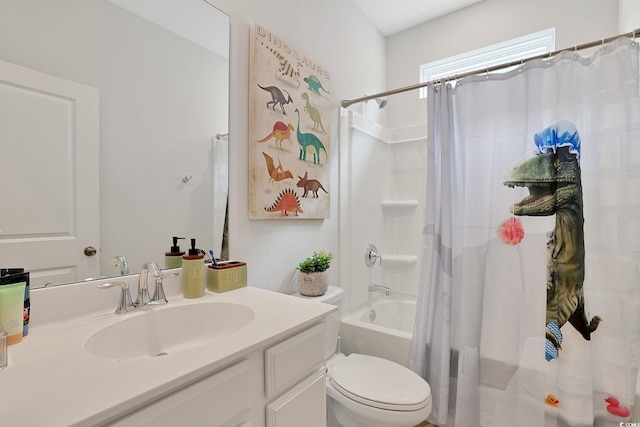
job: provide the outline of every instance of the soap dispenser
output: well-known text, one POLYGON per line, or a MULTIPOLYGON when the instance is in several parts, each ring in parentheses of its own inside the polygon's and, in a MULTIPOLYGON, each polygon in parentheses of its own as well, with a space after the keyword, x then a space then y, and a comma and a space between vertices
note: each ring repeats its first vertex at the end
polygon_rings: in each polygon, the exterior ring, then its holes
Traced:
POLYGON ((189 249, 188 254, 182 256, 182 280, 183 296, 186 298, 198 298, 203 296, 205 292, 205 270, 204 255, 196 247, 196 239, 191 239, 191 249, 189 249))
POLYGON ((170 252, 165 252, 165 268, 169 269, 172 268, 178 268, 182 266, 182 258, 185 253, 184 251, 180 251, 180 247, 178 245, 178 239, 186 239, 183 237, 179 237, 173 236, 173 246, 170 248, 170 252))

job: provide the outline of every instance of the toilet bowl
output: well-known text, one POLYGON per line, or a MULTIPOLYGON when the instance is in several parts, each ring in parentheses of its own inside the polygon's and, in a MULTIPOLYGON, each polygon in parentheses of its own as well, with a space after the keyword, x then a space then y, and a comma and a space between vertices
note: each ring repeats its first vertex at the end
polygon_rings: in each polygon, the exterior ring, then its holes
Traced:
POLYGON ((335 355, 327 365, 326 391, 328 396, 334 401, 333 408, 335 417, 340 424, 345 427, 413 427, 426 419, 431 412, 432 407, 430 387, 426 381, 405 367, 393 362, 381 358, 353 353, 348 356, 335 355))
MULTIPOLYGON (((336 420, 342 427, 413 427, 425 420, 431 412, 432 407, 431 392, 429 385, 425 380, 407 368, 392 361, 372 356, 353 353, 347 356, 337 352, 336 343, 339 335, 340 309, 327 319, 325 350, 325 356, 327 372, 326 379, 328 421, 336 420)), ((341 307, 343 292, 341 288, 330 286, 326 294, 320 297, 301 297, 341 307)))

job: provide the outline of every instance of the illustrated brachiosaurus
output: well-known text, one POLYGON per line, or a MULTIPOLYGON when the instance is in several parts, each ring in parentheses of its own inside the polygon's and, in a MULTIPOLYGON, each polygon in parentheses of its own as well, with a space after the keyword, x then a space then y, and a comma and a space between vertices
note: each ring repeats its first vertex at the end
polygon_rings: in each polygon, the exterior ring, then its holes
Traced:
POLYGON ((283 150, 282 141, 287 140, 290 142, 290 146, 293 143, 290 137, 290 132, 294 129, 292 124, 287 125, 280 121, 274 123, 272 132, 267 136, 265 138, 258 140, 259 144, 265 142, 272 138, 275 138, 275 144, 278 149, 283 150))
POLYGON ((327 156, 326 149, 320 139, 315 135, 311 133, 304 133, 300 132, 300 114, 298 109, 296 108, 294 113, 297 113, 298 119, 298 125, 296 131, 298 141, 300 145, 300 149, 299 158, 301 160, 306 161, 307 148, 311 146, 315 148, 313 164, 320 164, 320 150, 325 150, 325 156, 327 156))
POLYGON ((327 133, 322 125, 322 121, 320 111, 314 106, 310 103, 309 99, 309 95, 305 92, 300 95, 306 102, 304 109, 308 112, 309 116, 314 123, 313 130, 321 130, 325 134, 327 133))

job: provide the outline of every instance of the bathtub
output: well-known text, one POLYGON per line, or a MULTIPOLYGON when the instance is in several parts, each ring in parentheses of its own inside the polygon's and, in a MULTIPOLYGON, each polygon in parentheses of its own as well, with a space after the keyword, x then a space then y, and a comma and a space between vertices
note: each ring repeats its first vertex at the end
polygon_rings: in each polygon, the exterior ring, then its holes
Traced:
POLYGON ((408 298, 395 297, 379 297, 373 301, 371 305, 366 305, 343 317, 340 325, 341 351, 345 354, 358 353, 380 357, 391 360, 404 366, 408 366, 409 354, 416 309, 416 301, 408 298))

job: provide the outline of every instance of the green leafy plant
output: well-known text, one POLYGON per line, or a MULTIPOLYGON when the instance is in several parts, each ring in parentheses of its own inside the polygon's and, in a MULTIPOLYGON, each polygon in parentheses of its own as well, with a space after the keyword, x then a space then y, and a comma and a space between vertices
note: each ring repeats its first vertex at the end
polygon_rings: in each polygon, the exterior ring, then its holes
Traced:
POLYGON ((315 272, 321 272, 325 271, 330 267, 330 263, 333 258, 333 254, 329 252, 319 251, 315 251, 312 256, 303 261, 299 263, 298 269, 302 272, 307 274, 315 272))

